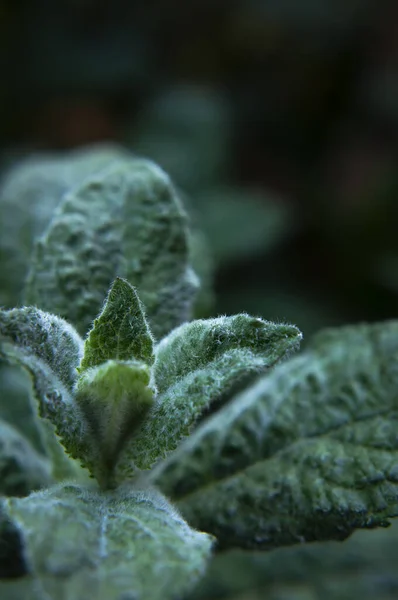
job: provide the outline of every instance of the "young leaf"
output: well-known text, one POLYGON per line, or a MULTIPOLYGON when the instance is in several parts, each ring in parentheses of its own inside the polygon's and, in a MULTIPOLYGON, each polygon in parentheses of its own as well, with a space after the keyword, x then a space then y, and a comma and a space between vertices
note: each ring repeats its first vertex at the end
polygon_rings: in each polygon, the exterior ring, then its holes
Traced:
POLYGON ((26 296, 27 302, 60 315, 75 325, 82 334, 86 333, 92 320, 99 311, 106 293, 116 276, 125 278, 138 288, 154 337, 162 337, 179 324, 189 318, 198 282, 188 264, 189 255, 186 218, 172 184, 164 172, 152 162, 144 160, 126 159, 85 180, 82 184, 65 196, 46 232, 36 246, 34 261, 28 280, 26 296))
POLYGON ((125 280, 117 278, 110 289, 105 305, 100 315, 94 322, 93 328, 90 332, 84 346, 84 354, 79 368, 80 372, 88 368, 98 366, 108 360, 128 361, 134 359, 149 364, 153 361, 153 340, 146 321, 143 308, 135 289, 125 280))
POLYGON ((243 313, 230 317, 221 317, 212 319, 198 320, 183 325, 176 329, 158 344, 156 348, 156 360, 154 366, 154 373, 157 387, 161 393, 169 388, 192 372, 211 367, 212 362, 229 352, 244 350, 247 354, 246 369, 249 364, 250 358, 261 357, 265 369, 271 367, 283 357, 297 349, 302 336, 298 329, 292 325, 269 322, 243 313))
POLYGON ((171 600, 184 597, 192 588, 203 572, 210 554, 212 543, 211 536, 192 530, 180 516, 159 493, 150 490, 140 491, 121 489, 116 492, 100 493, 83 489, 73 485, 65 485, 35 494, 27 498, 3 500, 0 506, 0 573, 3 578, 14 577, 14 582, 6 582, 7 592, 18 591, 30 581, 31 597, 39 593, 49 600, 67 599, 84 600, 89 596, 98 600, 117 600, 131 598, 135 600, 171 600), (12 572, 10 557, 14 559, 12 572), (15 574, 15 564, 19 567, 15 574))
POLYGON ((42 455, 35 451, 29 441, 25 438, 14 428, 0 419, 0 495, 21 496, 27 495, 33 490, 47 486, 51 483, 51 466, 49 461, 42 455))
POLYGON ((191 523, 217 535, 222 546, 270 548, 303 540, 345 539, 354 529, 386 525, 389 518, 398 515, 398 439, 396 435, 398 408, 396 389, 398 384, 398 321, 335 331, 329 352, 316 341, 313 349, 282 365, 238 397, 199 429, 152 477, 168 495, 180 499, 179 505, 191 523))
POLYGON ((83 456, 91 471, 95 476, 102 487, 109 487, 112 483, 112 473, 118 456, 126 440, 145 418, 153 402, 153 390, 149 387, 150 379, 150 370, 147 364, 137 361, 123 361, 109 360, 101 365, 84 371, 77 384, 75 399, 83 414, 90 430, 90 438, 91 442, 83 456))
POLYGON ((127 443, 118 466, 121 478, 132 475, 134 468, 149 469, 157 459, 164 457, 178 446, 182 438, 188 436, 196 422, 210 408, 218 408, 224 403, 239 389, 255 377, 271 368, 275 363, 297 348, 301 339, 301 334, 297 328, 291 325, 271 323, 242 314, 238 316, 196 321, 178 327, 158 345, 155 350, 154 379, 159 393, 146 421, 127 443))

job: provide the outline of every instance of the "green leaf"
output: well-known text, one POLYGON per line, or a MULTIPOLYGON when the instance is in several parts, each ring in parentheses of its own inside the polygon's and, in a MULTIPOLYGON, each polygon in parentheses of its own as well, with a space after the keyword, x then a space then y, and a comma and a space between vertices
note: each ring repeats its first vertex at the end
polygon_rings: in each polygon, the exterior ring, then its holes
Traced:
POLYGON ((0 262, 8 267, 2 274, 2 285, 0 289, 0 306, 13 307, 21 303, 24 284, 35 240, 44 232, 52 218, 54 211, 60 202, 64 194, 89 176, 127 155, 119 146, 107 144, 80 149, 65 153, 44 153, 34 154, 15 163, 2 175, 0 193, 0 262))
POLYGON ((122 478, 133 474, 135 468, 149 469, 157 459, 164 457, 177 447, 183 438, 189 435, 196 422, 210 409, 214 410, 227 401, 238 389, 247 384, 255 377, 271 368, 278 361, 297 348, 302 336, 296 327, 285 324, 275 324, 242 314, 237 316, 195 321, 181 326, 164 339, 155 349, 154 378, 159 393, 150 412, 140 428, 127 443, 118 466, 122 478))
POLYGON ((37 244, 32 268, 28 280, 26 296, 27 302, 60 315, 75 325, 80 333, 85 334, 102 305, 103 299, 116 276, 125 278, 135 286, 145 307, 151 329, 156 337, 162 337, 172 329, 189 318, 198 282, 188 264, 189 254, 186 216, 182 209, 175 190, 166 174, 152 162, 144 160, 126 159, 94 176, 86 179, 82 184, 65 196, 46 232, 37 244))
POLYGON ((246 365, 240 365, 240 361, 236 360, 239 374, 250 366, 250 359, 261 358, 264 368, 272 367, 282 358, 297 349, 302 336, 299 330, 294 326, 282 323, 273 323, 243 313, 230 317, 221 317, 212 319, 198 320, 183 325, 175 330, 157 345, 154 372, 157 387, 161 393, 169 388, 191 373, 206 368, 210 368, 217 359, 229 353, 238 355, 239 351, 245 351, 246 365))
POLYGON ((152 480, 158 483, 168 496, 179 499, 179 506, 190 523, 216 535, 222 546, 237 546, 253 548, 268 548, 304 541, 346 538, 354 529, 388 525, 388 518, 398 515, 398 438, 396 434, 398 419, 398 321, 381 324, 340 329, 329 335, 333 341, 315 340, 313 349, 281 365, 242 394, 199 428, 176 453, 153 473, 152 480))
MULTIPOLYGON (((52 457, 55 478, 79 474, 77 466, 65 456, 64 450, 55 436, 55 432, 59 435, 66 449, 76 458, 81 458, 86 441, 84 421, 81 412, 73 399, 73 391, 77 376, 77 367, 81 359, 83 343, 73 328, 60 318, 31 307, 0 312, 0 336, 1 340, 0 355, 2 362, 11 367, 21 367, 31 377, 31 387, 26 391, 24 403, 29 401, 30 405, 26 417, 34 424, 41 444, 45 449, 45 455, 52 457), (44 421, 39 420, 36 415, 40 416, 44 421)), ((3 410, 13 400, 11 395, 2 397, 1 410, 10 416, 6 419, 13 424, 10 409, 3 410)))
POLYGON ((28 372, 23 366, 16 364, 10 364, 0 343, 0 419, 13 426, 23 437, 27 439, 34 449, 40 454, 46 456, 47 452, 47 448, 41 420, 38 415, 37 407, 33 399, 32 380, 28 372))
POLYGON ((117 278, 110 289, 102 312, 94 322, 93 328, 90 332, 84 346, 84 354, 79 368, 80 372, 85 369, 101 365, 105 361, 114 359, 122 361, 126 361, 134 359, 149 364, 153 362, 153 340, 144 313, 143 307, 134 288, 125 280, 117 278))
POLYGON ((76 368, 79 363, 83 350, 83 342, 74 329, 65 321, 53 315, 33 307, 26 307, 20 309, 0 310, 0 336, 18 347, 24 354, 35 356, 43 361, 60 379, 68 389, 72 390, 77 377, 76 368))
POLYGON ((49 460, 47 460, 34 449, 27 439, 22 436, 15 428, 0 419, 0 495, 21 496, 27 495, 33 490, 47 486, 51 483, 51 466, 49 460))
POLYGON ((154 393, 150 386, 150 370, 147 364, 137 361, 120 361, 110 360, 97 367, 86 370, 79 379, 76 388, 75 402, 80 408, 84 416, 90 432, 90 442, 84 450, 81 457, 102 487, 108 487, 113 485, 112 477, 115 464, 124 444, 147 415, 153 403, 154 393))
POLYGON ((192 530, 159 492, 121 489, 116 492, 100 493, 71 485, 63 485, 51 490, 34 494, 27 498, 3 500, 0 510, 0 571, 2 578, 20 576, 5 585, 8 592, 17 591, 29 581, 33 599, 35 593, 49 600, 86 600, 88 596, 101 600, 141 599, 162 600, 180 598, 187 594, 202 574, 211 551, 212 541, 210 536, 192 530), (18 567, 17 573, 11 571, 10 556, 18 567))
POLYGON ((42 397, 46 392, 46 387, 41 387, 39 383, 35 381, 40 379, 41 370, 39 365, 34 376, 26 365, 26 356, 20 353, 16 347, 4 343, 0 344, 0 418, 14 428, 37 453, 41 456, 42 460, 50 461, 52 479, 61 480, 74 476, 80 480, 82 475, 81 470, 66 454, 64 448, 55 434, 53 425, 48 420, 44 420, 39 417, 40 407, 40 402, 37 396, 38 392, 42 397))
MULTIPOLYGON (((79 407, 73 400, 71 393, 61 381, 42 360, 35 356, 24 352, 16 346, 3 341, 0 346, 0 361, 11 367, 20 369, 27 374, 30 380, 29 388, 25 392, 23 399, 26 409, 26 420, 30 421, 29 430, 36 430, 35 434, 40 442, 40 451, 52 461, 52 474, 55 479, 63 479, 67 477, 75 477, 80 480, 86 478, 77 463, 66 456, 65 449, 73 458, 80 459, 88 453, 88 439, 84 417, 79 407)), ((7 411, 2 408, 15 400, 13 395, 1 396, 1 413, 5 412, 8 416, 7 421, 13 424, 12 409, 7 411)), ((19 418, 17 417, 16 424, 20 431, 19 418)), ((23 406, 21 402, 19 409, 23 406)))
POLYGON ((264 256, 268 254, 290 236, 294 226, 294 218, 291 210, 280 198, 273 196, 270 192, 259 189, 245 188, 235 186, 218 185, 195 193, 195 206, 197 210, 200 229, 204 231, 209 241, 209 245, 217 265, 230 264, 249 259, 254 256, 264 256))

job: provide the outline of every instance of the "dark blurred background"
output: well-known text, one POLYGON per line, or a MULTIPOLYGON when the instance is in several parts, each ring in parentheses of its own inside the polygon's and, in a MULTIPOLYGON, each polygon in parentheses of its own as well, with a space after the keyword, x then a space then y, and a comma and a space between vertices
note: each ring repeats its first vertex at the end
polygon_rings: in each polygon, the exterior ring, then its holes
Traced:
POLYGON ((193 221, 203 229, 213 250, 216 300, 211 313, 229 313, 245 310, 269 318, 296 322, 307 335, 325 325, 398 317, 398 8, 398 3, 379 0, 213 0, 163 1, 35 0, 26 1, 0 0, 0 58, 1 62, 0 117, 3 165, 34 150, 66 150, 98 142, 117 142, 160 163, 186 193, 193 221))

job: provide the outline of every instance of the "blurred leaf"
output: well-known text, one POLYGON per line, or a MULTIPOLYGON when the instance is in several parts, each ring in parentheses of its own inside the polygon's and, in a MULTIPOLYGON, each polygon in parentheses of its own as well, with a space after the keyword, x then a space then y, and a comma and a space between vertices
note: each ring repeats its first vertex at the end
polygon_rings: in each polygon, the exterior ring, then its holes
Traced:
POLYGON ((51 465, 49 460, 46 460, 44 456, 39 454, 25 438, 14 428, 0 419, 0 495, 19 496, 24 496, 29 494, 33 490, 47 486, 51 483, 51 465))
POLYGON ((144 109, 137 117, 135 123, 126 129, 125 142, 135 153, 151 158, 169 173, 173 180, 186 191, 194 194, 216 181, 223 175, 229 159, 231 130, 231 108, 227 99, 224 95, 210 88, 185 85, 163 90, 144 109))
POLYGON ((189 318, 198 284, 197 278, 189 266, 188 234, 185 215, 170 180, 162 170, 150 161, 125 159, 102 171, 99 175, 87 178, 84 183, 65 196, 46 232, 36 246, 35 256, 28 280, 26 298, 28 302, 67 318, 84 335, 101 306, 108 289, 116 276, 124 277, 137 288, 155 337, 162 337, 180 323, 189 318))
POLYGON ((53 489, 34 494, 27 498, 3 500, 0 505, 0 573, 3 579, 14 577, 13 583, 5 583, 4 589, 16 593, 26 588, 26 581, 30 581, 30 599, 36 593, 42 598, 61 600, 87 600, 87 593, 99 600, 119 600, 123 598, 171 600, 188 592, 203 572, 211 551, 212 541, 210 536, 192 530, 160 493, 150 491, 122 490, 105 494, 87 490, 74 485, 63 485, 53 489), (19 567, 18 578, 8 563, 11 557, 19 567))
POLYGON ((226 598, 244 598, 282 600, 352 600, 358 598, 365 600, 395 600, 398 590, 398 559, 396 551, 398 540, 398 522, 394 521, 390 528, 371 531, 359 531, 354 533, 351 538, 343 542, 329 542, 300 545, 289 548, 281 548, 269 553, 251 553, 239 551, 232 551, 218 554, 211 563, 205 577, 192 595, 192 600, 208 600, 226 598))
POLYGON ((0 310, 0 332, 1 338, 8 341, 20 349, 27 357, 34 356, 43 361, 60 379, 71 392, 77 378, 76 368, 83 353, 83 342, 73 327, 64 320, 56 316, 33 307, 25 307, 20 309, 0 310))
MULTIPOLYGON (((76 368, 81 358, 83 344, 75 330, 67 323, 59 318, 32 307, 0 311, 0 358, 2 364, 13 369, 18 367, 30 376, 31 384, 23 393, 23 403, 19 404, 19 410, 13 415, 12 405, 14 401, 11 386, 1 398, 1 411, 5 413, 8 423, 18 426, 21 419, 29 419, 29 430, 34 431, 36 440, 44 451, 45 455, 51 458, 53 465, 54 477, 81 476, 80 468, 68 458, 55 433, 59 435, 67 448, 79 448, 83 442, 83 433, 84 425, 79 407, 72 400, 74 386, 77 376, 76 368)), ((81 454, 72 449, 72 455, 77 457, 81 454)))
POLYGON ((193 205, 197 215, 197 220, 200 227, 206 234, 215 262, 219 265, 226 263, 238 262, 259 254, 264 254, 270 251, 291 233, 293 225, 292 215, 288 207, 280 201, 259 191, 229 186, 211 188, 196 194, 193 205))
POLYGON ((44 232, 64 194, 89 176, 127 154, 116 145, 100 145, 73 151, 69 153, 36 154, 18 161, 2 174, 0 189, 0 257, 3 268, 3 284, 0 291, 0 305, 11 308, 21 303, 24 281, 28 270, 28 266, 35 240, 44 232))

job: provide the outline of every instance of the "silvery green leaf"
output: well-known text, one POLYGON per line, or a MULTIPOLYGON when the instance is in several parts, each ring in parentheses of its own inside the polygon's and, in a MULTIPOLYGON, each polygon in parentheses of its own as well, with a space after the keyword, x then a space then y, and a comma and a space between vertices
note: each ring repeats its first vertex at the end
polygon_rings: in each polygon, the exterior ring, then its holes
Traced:
POLYGON ((93 327, 86 340, 84 348, 84 354, 78 370, 80 371, 97 366, 108 360, 117 360, 121 361, 136 360, 150 364, 153 360, 153 340, 146 321, 143 306, 134 288, 125 280, 117 278, 110 289, 102 312, 94 322, 93 327))
POLYGON ((162 467, 153 473, 153 478, 168 495, 178 499, 181 510, 192 524, 216 535, 223 546, 267 548, 304 541, 346 538, 354 529, 387 525, 389 518, 398 515, 398 438, 396 434, 398 419, 398 321, 379 324, 346 328, 325 335, 314 342, 313 349, 277 367, 201 426, 162 467))
POLYGON ((19 496, 23 496, 28 494, 33 490, 47 486, 51 483, 51 466, 50 461, 36 451, 25 437, 23 437, 15 428, 0 419, 0 495, 19 496))
POLYGON ((188 436, 198 419, 210 409, 218 408, 243 386, 248 384, 253 378, 267 371, 288 354, 297 349, 302 336, 298 329, 292 325, 271 323, 245 314, 198 321, 182 325, 162 340, 155 350, 155 362, 153 368, 154 379, 158 392, 156 399, 145 420, 135 434, 127 443, 118 466, 122 477, 131 475, 136 467, 146 469, 175 449, 184 437, 188 436))
POLYGON ((113 492, 101 493, 71 485, 64 485, 34 494, 27 498, 3 500, 0 505, 0 573, 4 579, 14 577, 13 582, 4 582, 7 592, 17 591, 29 581, 31 597, 39 597, 48 600, 85 600, 89 597, 98 600, 165 600, 185 597, 203 573, 211 551, 212 539, 208 535, 192 530, 171 505, 157 492, 149 490, 141 491, 126 488, 113 492))
POLYGON ((24 283, 35 240, 43 233, 51 220, 54 211, 65 193, 81 182, 88 176, 117 160, 121 160, 127 153, 117 146, 111 145, 98 145, 66 153, 34 154, 10 167, 2 177, 0 184, 0 253, 1 263, 7 266, 0 291, 0 305, 10 307, 17 305, 21 302, 24 283))
MULTIPOLYGON (((66 454, 54 432, 54 428, 50 422, 39 418, 40 404, 37 398, 37 391, 40 387, 34 382, 40 378, 41 369, 39 364, 33 375, 26 364, 26 356, 20 353, 16 347, 2 342, 0 348, 0 419, 14 428, 43 459, 51 462, 51 475, 56 480, 60 480, 66 477, 78 476, 80 470, 66 454)), ((41 388, 44 394, 46 388, 41 388)))
POLYGON ((72 390, 77 377, 76 369, 83 354, 83 342, 75 330, 65 321, 53 315, 33 307, 26 307, 10 310, 0 310, 0 337, 17 346, 24 354, 34 356, 43 361, 60 379, 68 389, 72 390))
POLYGON ((242 313, 231 317, 220 317, 211 319, 197 320, 183 325, 173 331, 156 346, 156 358, 154 366, 154 375, 158 391, 163 392, 181 381, 188 375, 206 368, 211 369, 213 362, 229 353, 246 352, 246 365, 241 365, 239 359, 236 360, 239 375, 244 375, 244 371, 250 368, 250 359, 260 358, 264 369, 270 368, 287 355, 297 349, 302 338, 302 334, 295 326, 282 323, 274 323, 242 313))
MULTIPOLYGON (((29 414, 38 428, 38 435, 48 454, 52 457, 55 477, 64 476, 68 473, 76 473, 76 465, 65 456, 64 451, 54 433, 54 429, 72 457, 80 458, 86 442, 84 432, 85 426, 80 409, 74 402, 72 393, 77 374, 77 368, 82 355, 83 342, 73 328, 61 319, 33 307, 0 311, 0 333, 1 339, 0 356, 6 365, 22 367, 31 379, 31 387, 25 397, 30 403, 29 414), (37 414, 45 420, 37 420, 37 414)), ((3 397, 1 403, 3 407, 13 401, 11 397, 3 397)))
MULTIPOLYGON (((21 372, 17 376, 23 375, 24 381, 30 381, 19 401, 20 410, 24 407, 26 411, 25 418, 29 423, 29 440, 32 439, 32 432, 40 444, 39 452, 50 459, 52 464, 52 475, 57 481, 69 477, 77 477, 80 481, 85 476, 78 464, 65 455, 65 448, 72 457, 80 460, 86 451, 87 441, 87 434, 83 416, 79 408, 74 402, 71 393, 51 369, 38 357, 24 352, 21 348, 7 342, 2 342, 0 346, 0 362, 21 372)), ((6 406, 14 401, 14 396, 1 394, 0 412, 6 414, 7 422, 14 425, 12 409, 6 406)), ((15 426, 21 432, 20 417, 15 416, 15 426)))
POLYGON ((93 319, 98 313, 108 290, 116 276, 123 277, 136 287, 143 303, 153 334, 159 339, 190 316, 198 281, 188 264, 189 255, 186 218, 174 188, 166 174, 151 161, 127 158, 87 179, 70 193, 66 194, 46 232, 36 246, 35 255, 28 280, 26 296, 27 302, 56 313, 73 323, 82 334, 86 333, 93 319))

